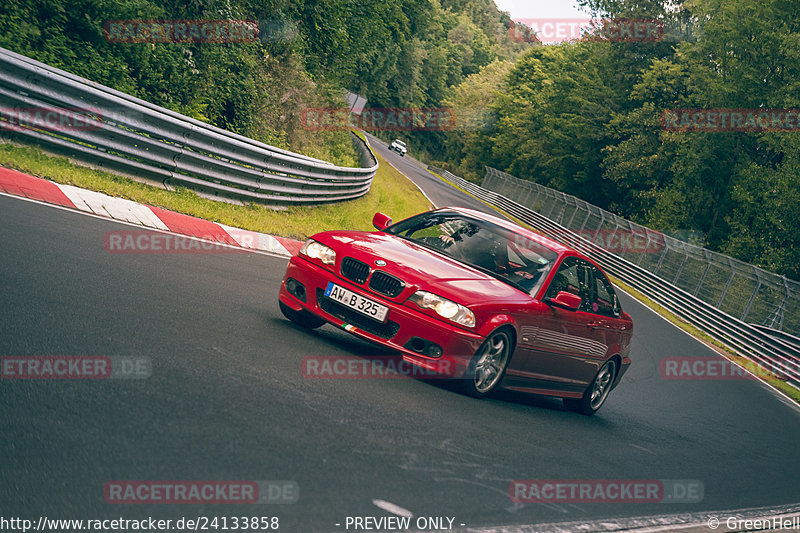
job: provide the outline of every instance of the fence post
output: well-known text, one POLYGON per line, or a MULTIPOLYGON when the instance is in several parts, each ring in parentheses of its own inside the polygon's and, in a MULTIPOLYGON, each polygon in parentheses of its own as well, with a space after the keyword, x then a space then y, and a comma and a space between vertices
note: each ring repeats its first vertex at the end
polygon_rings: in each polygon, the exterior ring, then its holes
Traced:
MULTIPOLYGON (((555 207, 555 200, 551 201, 551 191, 552 190, 549 189, 545 190, 545 196, 546 198, 549 203, 549 213, 547 214, 544 213, 544 209, 542 210, 542 214, 547 217, 547 218, 552 220, 552 212, 554 211, 555 207)), ((555 195, 554 191, 553 193, 553 197, 555 195)))
POLYGON ((527 196, 526 196, 523 204, 521 201, 522 205, 527 206, 529 205, 528 202, 533 191, 533 188, 529 186, 527 186, 528 192, 527 196))
POLYGON ((586 210, 586 216, 582 224, 577 233, 579 233, 583 231, 591 215, 591 211, 589 210, 588 206, 589 205, 584 202, 584 207, 586 210))
POLYGON ((785 306, 788 299, 790 293, 790 289, 787 278, 784 274, 782 277, 783 285, 784 283, 785 292, 780 305, 776 309, 774 318, 772 319, 770 327, 774 329, 783 330, 783 323, 785 310, 785 306), (776 325, 776 320, 777 322, 777 328, 776 325))
POLYGON ((571 229, 572 227, 572 223, 578 211, 578 205, 577 201, 574 197, 573 199, 574 205, 575 208, 569 221, 565 226, 566 228, 571 229))
POLYGON ((533 204, 530 207, 535 210, 533 206, 539 206, 541 203, 540 199, 543 188, 538 184, 533 184, 535 185, 536 193, 536 197, 533 204))
POLYGON ((653 269, 653 274, 657 274, 660 269, 664 259, 666 255, 670 249, 670 247, 667 240, 665 235, 664 241, 664 245, 665 243, 664 249, 654 270, 653 269))
MULTIPOLYGON (((595 245, 597 242, 597 238, 605 224, 606 220, 604 210, 598 208, 600 215, 600 222, 594 233, 592 241, 595 245)), ((605 242, 603 242, 603 246, 600 247, 607 251, 605 242)))
POLYGON ((736 272, 731 260, 729 257, 728 262, 731 269, 731 275, 727 282, 717 303, 716 308, 720 308, 726 296, 727 292, 734 277, 736 272))
POLYGON ((680 276, 687 261, 689 257, 689 253, 687 249, 685 243, 683 246, 684 258, 680 266, 674 279, 673 284, 677 285, 680 276))
MULTIPOLYGON (((623 239, 619 236, 620 248, 619 255, 622 256, 626 253, 627 249, 627 245, 623 244, 623 239)), ((621 219, 626 221, 628 227, 627 231, 629 236, 632 237, 633 233, 632 223, 625 219, 621 219)), ((621 231, 621 226, 619 223, 618 219, 615 214, 615 223, 617 226, 617 231, 621 231)))
POLYGON ((556 218, 553 218, 554 221, 558 223, 563 225, 563 219, 565 212, 566 207, 567 195, 561 192, 561 207, 556 218))
POLYGON ((741 317, 741 321, 746 321, 746 318, 754 301, 757 294, 762 284, 762 280, 757 268, 754 267, 754 272, 756 276, 758 282, 756 287, 751 296, 747 304, 741 317))
POLYGON ((702 248, 707 264, 693 293, 693 296, 697 296, 706 276, 710 269, 711 263, 710 259, 708 258, 708 254, 706 250, 702 248))

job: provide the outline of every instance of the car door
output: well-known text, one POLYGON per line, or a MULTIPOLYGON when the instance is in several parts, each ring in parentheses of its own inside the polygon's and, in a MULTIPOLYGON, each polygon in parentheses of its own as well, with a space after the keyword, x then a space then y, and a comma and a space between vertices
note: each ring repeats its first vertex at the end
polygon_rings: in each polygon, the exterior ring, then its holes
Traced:
POLYGON ((579 257, 569 256, 563 259, 545 292, 544 299, 555 297, 561 291, 569 292, 582 298, 580 309, 574 311, 551 306, 539 317, 536 331, 522 337, 518 347, 526 352, 526 362, 523 373, 534 388, 582 392, 593 378, 606 355, 606 346, 603 340, 604 332, 599 332, 599 316, 592 311, 596 303, 592 265, 579 257))
POLYGON ((617 296, 611 283, 602 271, 594 265, 590 265, 593 281, 593 290, 592 303, 589 310, 595 317, 592 328, 595 340, 603 344, 607 350, 615 352, 621 351, 623 346, 628 344, 631 333, 628 322, 620 318, 621 312, 617 296))

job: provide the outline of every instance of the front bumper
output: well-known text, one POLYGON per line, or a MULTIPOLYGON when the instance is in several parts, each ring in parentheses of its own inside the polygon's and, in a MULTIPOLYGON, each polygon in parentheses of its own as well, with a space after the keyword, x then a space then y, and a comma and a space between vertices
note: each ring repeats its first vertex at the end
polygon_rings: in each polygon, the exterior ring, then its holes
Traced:
POLYGON ((398 300, 385 297, 341 277, 329 270, 309 261, 301 256, 295 256, 290 261, 280 289, 279 300, 296 311, 304 310, 322 318, 328 322, 353 334, 401 353, 406 361, 446 377, 461 378, 485 338, 408 307, 398 300), (384 324, 364 316, 324 297, 324 291, 330 281, 347 289, 387 306, 389 310, 384 324), (432 346, 441 347, 441 356, 435 357, 414 351, 410 346, 426 348, 432 346), (303 286, 304 302, 286 288, 288 279, 303 286))

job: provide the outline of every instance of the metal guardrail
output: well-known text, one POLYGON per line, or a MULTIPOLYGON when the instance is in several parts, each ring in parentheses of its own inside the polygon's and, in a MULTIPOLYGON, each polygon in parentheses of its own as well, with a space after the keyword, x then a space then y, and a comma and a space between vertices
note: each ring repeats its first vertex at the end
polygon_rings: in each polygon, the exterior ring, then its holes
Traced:
POLYGON ((551 219, 500 194, 472 183, 445 170, 429 167, 457 186, 485 202, 513 216, 556 241, 561 242, 584 253, 596 261, 607 271, 645 296, 704 332, 736 353, 755 361, 796 387, 800 389, 800 349, 787 338, 773 336, 720 310, 682 289, 662 279, 638 265, 607 251, 551 219))
POLYGON ((800 352, 800 338, 782 331, 776 330, 759 325, 755 324, 750 324, 754 327, 760 331, 772 337, 780 339, 787 343, 792 344, 800 352))
POLYGON ((95 165, 168 184, 179 184, 221 197, 275 204, 306 204, 331 202, 356 198, 367 193, 378 167, 377 160, 366 142, 353 133, 353 141, 360 156, 362 168, 342 167, 317 159, 280 149, 204 123, 4 49, 0 47, 0 134, 37 143, 95 165))

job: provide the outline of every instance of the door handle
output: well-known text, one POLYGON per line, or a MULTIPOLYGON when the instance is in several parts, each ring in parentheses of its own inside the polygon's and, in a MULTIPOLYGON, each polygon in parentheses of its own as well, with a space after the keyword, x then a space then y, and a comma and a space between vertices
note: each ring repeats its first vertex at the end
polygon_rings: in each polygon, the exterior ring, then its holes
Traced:
POLYGON ((594 329, 601 325, 599 324, 601 323, 590 322, 592 323, 587 323, 586 326, 591 329, 594 329))

